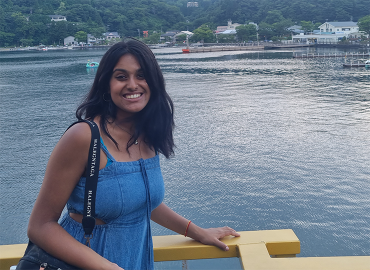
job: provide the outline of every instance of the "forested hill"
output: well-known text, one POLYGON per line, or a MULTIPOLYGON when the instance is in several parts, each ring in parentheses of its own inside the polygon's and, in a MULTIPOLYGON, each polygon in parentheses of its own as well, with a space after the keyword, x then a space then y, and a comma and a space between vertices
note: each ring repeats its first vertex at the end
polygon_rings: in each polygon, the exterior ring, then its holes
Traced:
POLYGON ((69 35, 74 35, 78 30, 98 36, 107 31, 116 31, 125 36, 136 36, 144 30, 162 32, 173 29, 191 31, 206 23, 210 27, 214 29, 219 25, 226 25, 229 19, 237 23, 254 22, 259 23, 264 22, 271 24, 284 20, 288 20, 294 23, 302 21, 310 21, 314 23, 329 21, 356 21, 360 18, 370 14, 370 7, 369 0, 267 0, 198 0, 198 7, 187 7, 188 0, 0 0, 0 46, 9 45, 18 43, 27 44, 42 42, 48 44, 57 42, 69 35), (50 18, 45 15, 61 14, 67 17, 67 22, 55 23, 50 23, 50 18))
POLYGON ((370 14, 370 0, 276 0, 199 0, 199 8, 187 8, 187 0, 166 0, 167 4, 177 5, 180 9, 182 14, 191 22, 198 22, 192 27, 197 27, 203 23, 212 23, 216 25, 225 25, 228 19, 238 23, 250 22, 250 21, 258 23, 265 21, 269 11, 277 11, 286 19, 290 19, 294 22, 307 21, 319 22, 332 21, 356 21, 360 18, 370 14))

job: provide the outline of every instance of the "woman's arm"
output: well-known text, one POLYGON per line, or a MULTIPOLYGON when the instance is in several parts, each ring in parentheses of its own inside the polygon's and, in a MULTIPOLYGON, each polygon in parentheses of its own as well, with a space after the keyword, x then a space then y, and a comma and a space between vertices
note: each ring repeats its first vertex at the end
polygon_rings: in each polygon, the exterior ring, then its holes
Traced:
POLYGON ((51 154, 46 170, 43 183, 33 209, 28 226, 28 235, 30 240, 52 255, 72 265, 85 269, 122 269, 99 255, 91 249, 77 241, 62 228, 58 223, 62 211, 75 186, 84 172, 87 161, 89 148, 91 139, 91 130, 87 123, 79 123, 70 128, 62 137, 51 154))
POLYGON ((219 240, 220 239, 226 236, 232 235, 237 237, 240 236, 234 229, 228 227, 214 228, 204 229, 191 222, 188 227, 189 221, 175 212, 162 202, 157 208, 152 211, 151 219, 155 222, 167 228, 180 234, 185 234, 186 229, 188 226, 187 232, 187 236, 195 240, 207 245, 213 245, 218 247, 225 251, 229 250, 228 246, 219 240))

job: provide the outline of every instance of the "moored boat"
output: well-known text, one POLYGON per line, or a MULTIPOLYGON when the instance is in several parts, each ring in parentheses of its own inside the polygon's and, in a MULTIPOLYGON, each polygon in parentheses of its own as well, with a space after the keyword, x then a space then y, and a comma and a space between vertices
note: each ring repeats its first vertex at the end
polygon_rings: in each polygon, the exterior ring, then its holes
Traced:
POLYGON ((100 65, 99 64, 98 62, 90 62, 90 61, 89 59, 86 65, 86 68, 96 68, 100 65))
POLYGON ((347 64, 343 64, 343 67, 365 67, 365 64, 363 63, 351 63, 347 64))
POLYGON ((364 67, 369 68, 370 66, 370 60, 363 59, 361 60, 355 61, 357 62, 352 61, 348 63, 347 64, 347 60, 343 65, 343 67, 364 67))
POLYGON ((189 44, 188 35, 186 35, 186 42, 187 46, 186 49, 182 49, 182 52, 185 53, 190 53, 189 44))
POLYGON ((365 68, 370 68, 370 60, 367 60, 365 63, 365 68))

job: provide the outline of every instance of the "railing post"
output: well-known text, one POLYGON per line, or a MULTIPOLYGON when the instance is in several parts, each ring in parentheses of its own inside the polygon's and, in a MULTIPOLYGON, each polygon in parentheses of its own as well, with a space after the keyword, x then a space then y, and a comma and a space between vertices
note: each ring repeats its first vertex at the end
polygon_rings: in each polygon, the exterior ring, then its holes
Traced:
POLYGON ((188 270, 187 261, 188 260, 182 260, 182 270, 188 270))

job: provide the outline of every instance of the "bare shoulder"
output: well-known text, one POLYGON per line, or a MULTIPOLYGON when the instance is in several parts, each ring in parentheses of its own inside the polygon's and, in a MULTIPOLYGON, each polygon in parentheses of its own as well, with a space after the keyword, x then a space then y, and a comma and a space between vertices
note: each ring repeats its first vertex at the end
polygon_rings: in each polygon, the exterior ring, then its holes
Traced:
POLYGON ((63 135, 59 141, 54 149, 49 161, 55 161, 54 164, 57 163, 65 166, 74 167, 77 165, 81 168, 83 168, 87 161, 87 157, 90 145, 91 139, 91 129, 87 123, 82 122, 74 125, 67 130, 63 135))
POLYGON ((72 144, 83 144, 90 143, 91 135, 91 130, 88 124, 84 122, 79 122, 81 123, 77 123, 69 128, 63 135, 61 139, 61 140, 70 142, 72 144))

